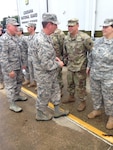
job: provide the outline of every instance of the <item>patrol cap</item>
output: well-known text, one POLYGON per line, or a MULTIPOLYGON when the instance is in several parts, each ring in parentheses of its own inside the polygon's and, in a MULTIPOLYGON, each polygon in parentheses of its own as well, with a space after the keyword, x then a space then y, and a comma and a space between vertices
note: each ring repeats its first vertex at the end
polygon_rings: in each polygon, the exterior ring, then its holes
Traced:
POLYGON ((113 25, 113 19, 105 19, 103 25, 100 26, 108 26, 113 25))
POLYGON ((80 21, 76 18, 74 18, 69 20, 68 21, 68 25, 66 26, 74 26, 78 24, 79 22, 80 21))
POLYGON ((7 18, 6 20, 6 24, 11 24, 15 26, 19 26, 19 24, 15 18, 7 18))
POLYGON ((45 13, 43 13, 42 16, 42 22, 50 22, 57 25, 58 24, 59 24, 57 17, 55 14, 45 13))
POLYGON ((36 27, 36 24, 31 22, 30 22, 25 26, 28 27, 36 27))
POLYGON ((18 27, 18 31, 19 31, 23 32, 23 28, 22 27, 18 27))

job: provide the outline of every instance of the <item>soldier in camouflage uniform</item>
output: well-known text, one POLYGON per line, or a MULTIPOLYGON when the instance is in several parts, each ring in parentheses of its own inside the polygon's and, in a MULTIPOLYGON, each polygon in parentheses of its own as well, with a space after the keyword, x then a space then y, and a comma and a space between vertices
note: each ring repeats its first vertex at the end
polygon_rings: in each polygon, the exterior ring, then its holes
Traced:
POLYGON ((68 86, 69 98, 68 100, 63 102, 64 103, 74 102, 75 100, 74 96, 75 94, 75 88, 76 86, 78 96, 80 103, 77 109, 79 111, 83 111, 86 107, 86 76, 87 58, 87 52, 91 52, 89 51, 91 50, 93 45, 93 41, 91 40, 90 36, 85 33, 82 32, 78 30, 79 26, 79 24, 78 19, 72 19, 68 20, 68 29, 69 33, 68 34, 65 38, 64 43, 64 61, 67 65, 68 70, 67 77, 68 86))
MULTIPOLYGON (((1 66, 1 62, 0 63, 0 90, 4 88, 3 79, 2 69, 1 66)), ((2 36, 3 32, 3 28, 1 23, 0 26, 0 43, 1 45, 2 36)), ((0 54, 1 56, 1 50, 2 50, 0 45, 0 54)), ((0 62, 1 60, 1 59, 0 57, 0 62)))
POLYGON ((15 104, 15 101, 19 101, 17 100, 24 101, 28 98, 20 95, 22 82, 22 68, 26 68, 26 62, 25 58, 26 58, 23 46, 22 46, 23 44, 16 35, 17 29, 18 24, 15 18, 7 18, 6 21, 6 29, 7 29, 5 34, 3 34, 2 39, 2 45, 1 43, 2 49, 1 55, 2 61, 2 67, 4 78, 4 82, 7 94, 7 95, 10 105, 9 109, 15 112, 19 112, 22 111, 22 108, 15 104))
POLYGON ((94 47, 92 51, 92 53, 90 53, 88 61, 87 74, 90 70, 91 96, 92 94, 93 106, 94 110, 90 113, 88 114, 88 118, 94 118, 101 115, 102 113, 102 108, 103 106, 105 110, 105 114, 109 116, 106 126, 107 129, 113 129, 113 19, 107 19, 104 21, 103 28, 102 32, 104 36, 95 41, 94 47))
POLYGON ((25 36, 24 37, 23 28, 19 26, 17 32, 17 34, 20 40, 22 40, 23 46, 24 46, 24 50, 26 54, 26 58, 27 64, 26 69, 24 75, 25 82, 21 83, 24 85, 26 85, 30 83, 30 79, 28 67, 28 47, 27 40, 27 36, 25 36))
MULTIPOLYGON (((65 34, 64 32, 57 28, 53 34, 51 34, 52 40, 53 40, 53 44, 56 54, 56 56, 62 60, 63 58, 63 46, 65 34)), ((62 68, 58 68, 58 79, 61 91, 61 97, 62 95, 63 82, 62 77, 62 68)))
MULTIPOLYGON (((29 83, 28 87, 34 87, 35 86, 36 88, 36 85, 34 73, 33 63, 32 50, 32 46, 33 42, 37 35, 37 33, 35 33, 36 28, 36 24, 31 22, 29 23, 28 23, 27 27, 26 25, 29 35, 27 39, 28 47, 28 66, 30 78, 30 85, 29 83)), ((24 86, 26 81, 23 83, 24 86)))
POLYGON ((36 114, 36 119, 37 121, 44 120, 51 120, 53 116, 47 111, 47 107, 49 102, 52 102, 54 106, 55 112, 54 117, 59 118, 57 117, 65 116, 69 114, 69 111, 60 110, 59 106, 60 102, 60 89, 57 77, 57 72, 58 74, 57 68, 62 67, 63 67, 64 64, 63 63, 56 55, 51 38, 49 35, 53 33, 57 27, 58 22, 55 14, 44 13, 42 16, 42 24, 43 28, 42 30, 35 39, 33 45, 33 62, 35 74, 38 77, 36 78, 37 84, 37 88, 38 86, 37 92, 38 96, 36 104, 37 113, 36 114))

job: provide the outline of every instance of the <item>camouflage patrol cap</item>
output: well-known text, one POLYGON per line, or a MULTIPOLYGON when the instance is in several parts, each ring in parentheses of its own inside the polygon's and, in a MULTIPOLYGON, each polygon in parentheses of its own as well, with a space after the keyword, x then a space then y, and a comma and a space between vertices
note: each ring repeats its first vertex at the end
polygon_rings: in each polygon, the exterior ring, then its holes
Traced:
POLYGON ((59 25, 58 19, 57 21, 57 16, 55 14, 45 13, 42 15, 42 22, 50 22, 57 25, 58 23, 59 25))
POLYGON ((27 27, 36 27, 36 23, 29 22, 26 26, 27 27))
POLYGON ((7 18, 6 20, 6 24, 11 24, 15 26, 19 26, 19 24, 15 18, 7 18))
POLYGON ((18 31, 19 31, 23 32, 23 28, 22 27, 18 27, 18 31))
POLYGON ((100 26, 108 26, 113 25, 113 19, 105 19, 103 25, 100 26))
POLYGON ((79 20, 76 18, 68 20, 68 25, 66 26, 74 26, 79 23, 79 20))

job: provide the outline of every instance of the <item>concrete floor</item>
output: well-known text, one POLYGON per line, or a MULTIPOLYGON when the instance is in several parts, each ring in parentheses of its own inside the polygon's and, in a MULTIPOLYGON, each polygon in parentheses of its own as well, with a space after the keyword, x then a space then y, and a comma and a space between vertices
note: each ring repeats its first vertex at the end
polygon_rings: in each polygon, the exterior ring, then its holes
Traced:
MULTIPOLYGON (((103 114, 100 116, 94 119, 88 119, 87 117, 88 113, 90 113, 93 109, 93 108, 90 92, 90 86, 89 82, 90 84, 89 78, 87 78, 87 87, 86 85, 87 93, 87 100, 86 102, 87 106, 85 110, 86 111, 80 112, 78 112, 77 109, 79 102, 77 96, 78 95, 75 95, 76 101, 74 103, 66 104, 61 104, 61 107, 65 109, 69 108, 68 109, 72 112, 70 113, 76 116, 86 122, 92 125, 102 131, 107 133, 108 134, 112 134, 113 132, 113 130, 108 130, 105 128, 108 117, 108 116, 105 115, 104 110, 103 108, 103 114)), ((68 98, 67 87, 67 82, 66 78, 67 74, 67 71, 66 66, 63 70, 63 75, 64 87, 63 92, 65 93, 63 97, 62 96, 62 101, 64 101, 68 98)))
MULTIPOLYGON (((33 98, 28 96, 28 101, 24 102, 17 102, 17 104, 23 108, 23 112, 19 113, 15 113, 9 110, 9 106, 7 100, 5 92, 5 90, 0 90, 0 111, 1 109, 0 118, 0 150, 113 150, 113 145, 101 139, 85 130, 78 125, 67 117, 62 117, 58 119, 52 119, 51 121, 43 122, 44 121, 37 122, 35 119, 35 115, 36 111, 35 108, 35 104, 36 100, 33 98)), ((88 120, 87 118, 87 114, 92 108, 92 104, 90 100, 90 95, 88 95, 87 109, 83 112, 79 113, 76 110, 77 105, 77 101, 73 104, 66 104, 68 105, 61 104, 62 109, 63 108, 68 108, 72 114, 85 121, 106 132, 110 134, 113 133, 113 131, 108 131, 104 128, 105 122, 104 118, 106 118, 104 114, 103 115, 103 116, 99 118, 92 121, 88 120)), ((62 99, 63 100, 67 99, 66 84, 64 88, 64 93, 65 93, 62 99)), ((63 73, 64 73, 64 81, 67 81, 65 80, 66 72, 66 68, 63 73)), ((51 113, 53 113, 53 109, 49 109, 51 113)), ((29 90, 34 91, 34 88, 29 90)))

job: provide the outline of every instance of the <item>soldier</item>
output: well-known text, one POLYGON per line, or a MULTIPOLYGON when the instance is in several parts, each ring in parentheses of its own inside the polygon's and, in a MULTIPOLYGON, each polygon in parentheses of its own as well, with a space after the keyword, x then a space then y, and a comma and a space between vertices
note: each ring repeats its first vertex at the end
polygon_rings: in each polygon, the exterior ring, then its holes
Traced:
MULTIPOLYGON (((63 58, 63 46, 65 34, 64 32, 57 28, 53 34, 51 34, 51 37, 53 41, 53 44, 56 54, 57 57, 62 60, 63 58)), ((58 68, 58 79, 61 91, 61 97, 63 95, 62 90, 63 86, 62 73, 62 68, 58 68)))
POLYGON ((102 24, 103 30, 102 28, 103 37, 102 37, 95 41, 94 47, 92 51, 92 53, 90 53, 88 61, 87 74, 90 70, 91 93, 93 102, 93 108, 94 110, 88 114, 88 118, 91 119, 101 115, 102 113, 102 109, 104 106, 105 112, 105 114, 109 116, 106 126, 107 129, 113 129, 113 19, 106 19, 104 22, 103 26, 102 24))
POLYGON ((2 66, 4 78, 4 82, 7 94, 7 95, 10 105, 9 109, 15 112, 21 112, 22 110, 22 108, 17 105, 16 105, 15 101, 19 101, 17 100, 24 101, 28 98, 20 95, 22 82, 22 68, 26 68, 26 64, 25 55, 24 49, 22 45, 23 45, 22 43, 16 35, 17 29, 18 24, 15 18, 7 18, 6 21, 6 29, 7 29, 5 34, 3 34, 2 39, 2 51, 1 55, 2 61, 2 66))
MULTIPOLYGON (((32 53, 32 44, 37 35, 35 32, 36 28, 36 24, 34 23, 28 23, 27 27, 26 25, 29 35, 27 39, 28 47, 28 67, 30 78, 30 85, 29 83, 28 87, 34 87, 35 86, 36 88, 36 84, 34 74, 33 62, 32 53)), ((22 84, 24 85, 28 84, 29 80, 24 80, 26 81, 22 84)))
POLYGON ((75 93, 75 89, 76 87, 76 92, 78 95, 79 101, 80 103, 77 109, 78 111, 82 111, 85 110, 86 106, 86 76, 87 58, 87 52, 91 52, 89 51, 91 50, 93 45, 93 41, 91 40, 90 36, 85 33, 82 32, 78 30, 79 26, 79 22, 78 19, 71 19, 69 20, 68 21, 68 28, 69 34, 65 37, 64 44, 64 61, 67 65, 68 73, 67 71, 67 76, 68 88, 69 96, 68 100, 63 102, 63 103, 67 103, 74 102, 75 100, 75 96, 74 98, 75 93))
POLYGON ((55 110, 55 112, 54 117, 59 118, 57 117, 65 116, 69 114, 69 111, 60 110, 59 108, 60 100, 60 89, 59 84, 57 78, 57 68, 62 67, 63 67, 64 64, 63 63, 56 55, 50 35, 56 30, 58 22, 55 14, 44 13, 42 16, 42 24, 43 28, 42 30, 35 39, 33 45, 33 51, 34 63, 33 61, 34 66, 34 70, 37 77, 36 82, 37 80, 37 88, 38 86, 37 92, 38 96, 36 104, 37 113, 36 114, 36 119, 37 121, 44 120, 51 120, 53 116, 47 111, 47 107, 49 102, 52 102, 54 106, 55 110))
POLYGON ((17 34, 20 39, 21 40, 22 40, 23 45, 25 53, 27 54, 25 55, 26 57, 27 64, 25 72, 23 72, 24 76, 25 82, 23 82, 23 85, 26 85, 30 83, 30 80, 28 66, 28 49, 27 38, 25 35, 24 37, 23 28, 19 26, 17 30, 17 34))
MULTIPOLYGON (((3 79, 2 69, 1 66, 1 62, 0 63, 0 90, 4 88, 3 79)), ((3 32, 3 27, 1 23, 0 26, 0 44, 1 42, 2 38, 1 40, 3 32)), ((1 52, 2 50, 0 45, 0 47, 0 54, 1 56, 1 52)), ((0 57, 0 62, 1 60, 1 59, 0 57)))

